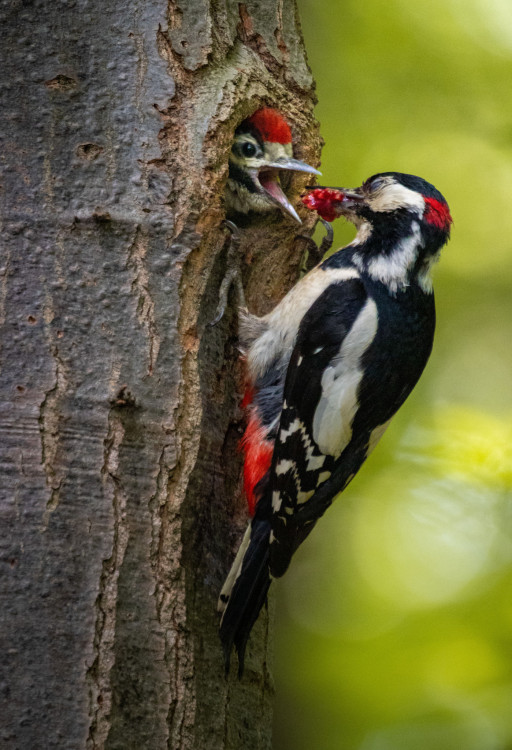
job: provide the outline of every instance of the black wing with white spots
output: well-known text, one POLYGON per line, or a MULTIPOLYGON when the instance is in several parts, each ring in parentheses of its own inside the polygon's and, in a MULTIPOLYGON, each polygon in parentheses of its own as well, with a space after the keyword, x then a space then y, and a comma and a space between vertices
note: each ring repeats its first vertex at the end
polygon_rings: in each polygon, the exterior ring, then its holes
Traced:
MULTIPOLYGON (((356 278, 331 284, 318 299, 303 318, 288 368, 284 392, 284 400, 267 491, 272 508, 272 537, 270 559, 270 570, 275 577, 284 573, 294 552, 313 527, 312 521, 305 524, 297 523, 300 513, 319 486, 329 479, 337 463, 337 453, 341 452, 343 445, 331 453, 324 452, 315 439, 314 425, 318 407, 324 402, 325 379, 324 374, 329 368, 338 366, 340 382, 334 386, 343 390, 343 378, 352 373, 343 373, 343 345, 369 300, 361 279, 356 278)), ((340 440, 350 427, 347 423, 340 431, 340 440)), ((337 423, 344 418, 342 413, 335 415, 337 423)))

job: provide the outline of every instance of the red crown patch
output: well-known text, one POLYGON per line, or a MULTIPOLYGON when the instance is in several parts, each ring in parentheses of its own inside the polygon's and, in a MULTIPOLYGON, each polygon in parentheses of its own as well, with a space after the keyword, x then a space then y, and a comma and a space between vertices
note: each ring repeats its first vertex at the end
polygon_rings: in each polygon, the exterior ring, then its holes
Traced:
POLYGON ((246 120, 253 125, 259 132, 263 140, 268 142, 284 144, 291 143, 292 139, 291 129, 281 113, 274 109, 270 108, 264 108, 257 111, 246 120))

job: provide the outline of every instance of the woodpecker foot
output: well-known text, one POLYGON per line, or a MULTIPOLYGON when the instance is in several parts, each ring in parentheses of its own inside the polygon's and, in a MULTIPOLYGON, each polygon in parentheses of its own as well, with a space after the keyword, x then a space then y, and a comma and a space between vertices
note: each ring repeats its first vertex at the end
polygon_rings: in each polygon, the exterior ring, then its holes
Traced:
POLYGON ((319 217, 319 220, 323 225, 326 230, 326 234, 318 247, 316 243, 312 238, 301 234, 301 238, 305 241, 305 249, 301 265, 300 274, 301 277, 308 272, 318 264, 331 247, 333 242, 333 229, 331 224, 325 220, 319 217))
POLYGON ((244 291, 242 283, 240 266, 239 249, 241 238, 241 233, 239 228, 232 221, 226 220, 222 223, 231 233, 226 262, 226 272, 219 289, 219 301, 214 319, 210 322, 210 326, 214 326, 218 324, 224 315, 227 304, 229 291, 232 285, 235 287, 239 302, 240 307, 247 309, 244 291))
POLYGON ((318 252, 321 259, 331 248, 333 243, 334 233, 333 228, 331 223, 320 217, 319 220, 326 230, 326 234, 322 240, 318 252))

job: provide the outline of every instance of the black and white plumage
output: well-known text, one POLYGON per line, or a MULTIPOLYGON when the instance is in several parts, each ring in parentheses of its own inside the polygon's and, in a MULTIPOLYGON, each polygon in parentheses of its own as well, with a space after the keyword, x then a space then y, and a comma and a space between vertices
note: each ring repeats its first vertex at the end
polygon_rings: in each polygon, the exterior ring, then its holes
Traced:
POLYGON ((245 441, 246 492, 255 504, 255 511, 219 598, 219 610, 223 613, 220 630, 228 669, 232 646, 237 648, 241 673, 247 639, 267 595, 271 578, 284 575, 293 554, 337 495, 351 481, 418 380, 429 358, 434 336, 435 310, 430 271, 450 233, 451 218, 446 200, 430 183, 411 175, 390 172, 373 176, 356 190, 316 189, 303 201, 329 220, 342 215, 354 223, 358 231, 354 241, 328 258, 296 284, 272 312, 262 318, 244 317, 241 334, 247 345, 249 420, 245 441))

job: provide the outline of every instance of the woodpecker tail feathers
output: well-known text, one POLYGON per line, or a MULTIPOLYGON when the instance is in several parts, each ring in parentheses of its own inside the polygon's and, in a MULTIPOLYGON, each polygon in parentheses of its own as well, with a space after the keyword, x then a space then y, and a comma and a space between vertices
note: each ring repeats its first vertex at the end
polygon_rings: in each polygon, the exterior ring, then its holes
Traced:
POLYGON ((269 542, 271 527, 268 520, 255 519, 249 524, 233 564, 220 594, 218 608, 223 613, 220 628, 220 636, 224 651, 226 674, 229 672, 231 652, 234 645, 238 654, 239 667, 238 674, 242 676, 244 668, 244 660, 246 645, 252 628, 266 599, 271 580, 269 570, 269 542))

